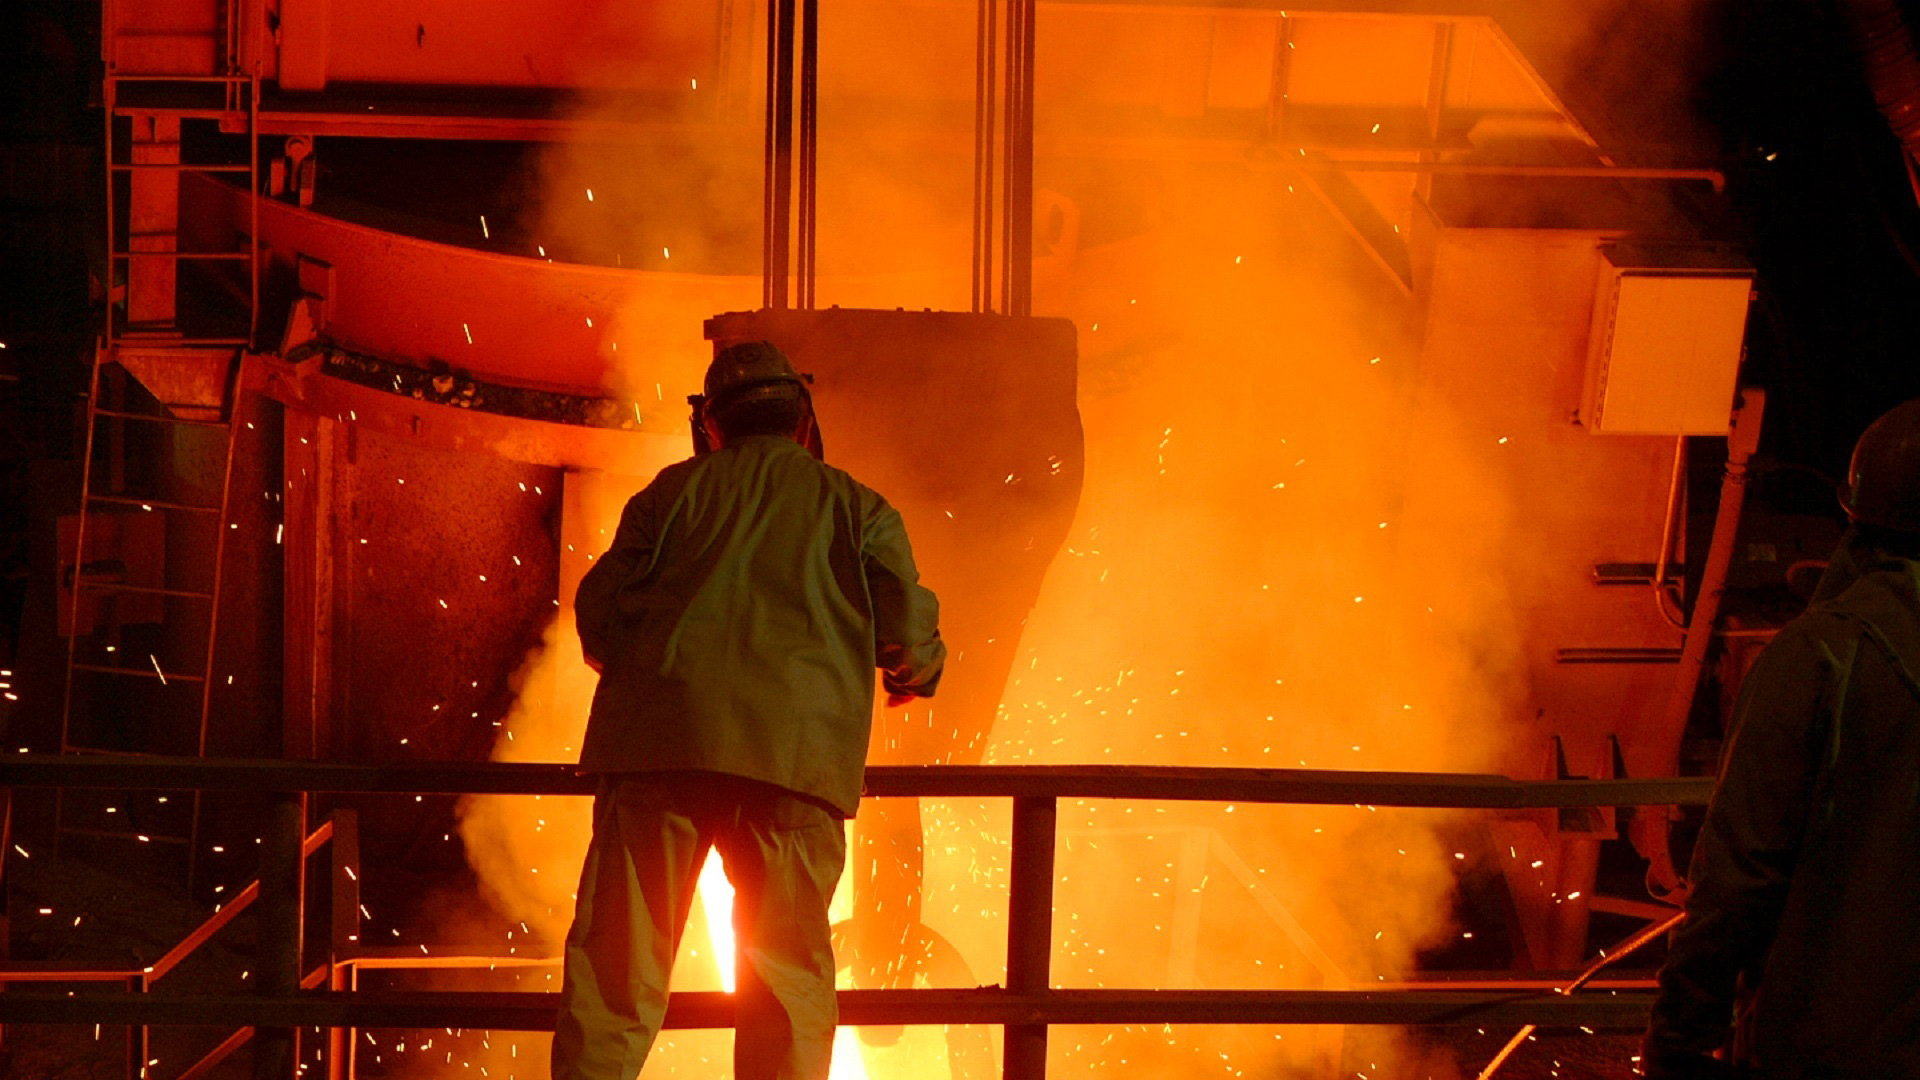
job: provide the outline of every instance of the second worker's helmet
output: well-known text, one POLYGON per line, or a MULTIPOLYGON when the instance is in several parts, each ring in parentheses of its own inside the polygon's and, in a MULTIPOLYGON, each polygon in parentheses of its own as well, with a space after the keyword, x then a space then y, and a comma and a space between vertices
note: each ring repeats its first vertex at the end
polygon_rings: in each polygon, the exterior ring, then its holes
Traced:
POLYGON ((788 358, 779 348, 764 340, 730 345, 720 350, 708 368, 704 382, 705 407, 711 415, 722 416, 734 408, 755 401, 777 398, 806 398, 805 388, 810 378, 797 371, 788 358))
POLYGON ((1920 398, 1897 406, 1872 423, 1858 439, 1850 463, 1847 488, 1842 497, 1842 505, 1852 522, 1904 532, 1920 534, 1920 398))

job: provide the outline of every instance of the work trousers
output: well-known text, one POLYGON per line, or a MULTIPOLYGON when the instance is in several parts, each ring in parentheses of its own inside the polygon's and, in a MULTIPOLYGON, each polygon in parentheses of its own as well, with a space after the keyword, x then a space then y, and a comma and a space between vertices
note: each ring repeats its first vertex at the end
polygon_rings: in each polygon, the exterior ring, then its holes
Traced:
POLYGON ((645 1061, 666 1011, 670 971, 708 850, 717 848, 734 891, 733 925, 736 936, 736 1024, 734 1059, 736 1080, 827 1080, 838 1013, 827 908, 847 857, 842 821, 826 807, 772 786, 716 773, 619 774, 604 778, 595 799, 593 834, 581 876, 574 922, 566 939, 560 1015, 552 1055, 552 1080, 634 1080, 645 1061))

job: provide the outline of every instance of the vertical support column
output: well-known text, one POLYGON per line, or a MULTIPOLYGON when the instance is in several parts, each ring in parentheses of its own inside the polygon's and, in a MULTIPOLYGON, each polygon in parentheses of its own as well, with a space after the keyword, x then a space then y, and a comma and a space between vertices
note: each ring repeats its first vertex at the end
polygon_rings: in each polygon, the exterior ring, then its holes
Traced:
MULTIPOLYGON (((11 788, 0 785, 0 963, 10 958, 11 929, 9 915, 8 891, 9 883, 5 874, 6 862, 12 850, 11 831, 11 788)), ((0 1024, 0 1051, 4 1051, 6 1040, 5 1024, 0 1024)))
POLYGON ((139 166, 128 171, 129 197, 127 227, 128 264, 126 302, 128 328, 138 330, 171 330, 176 319, 180 174, 177 169, 181 159, 180 135, 181 121, 177 115, 138 114, 132 117, 131 164, 139 166))
POLYGON ((319 757, 331 738, 334 577, 333 519, 329 508, 334 489, 334 419, 291 408, 284 411, 283 460, 283 520, 282 531, 284 607, 283 756, 293 760, 319 757))
POLYGON ((1287 107, 1289 102, 1294 23, 1290 17, 1283 14, 1278 19, 1265 129, 1266 141, 1276 149, 1286 134, 1287 107))
MULTIPOLYGON (((1051 988, 1050 973, 1057 809, 1054 797, 1015 797, 1012 827, 1007 970, 1008 989, 1015 994, 1045 995, 1051 988)), ((1003 1080, 1043 1080, 1046 1072, 1048 1029, 1045 1023, 1008 1025, 1005 1031, 1003 1080)))
POLYGON ((798 232, 797 241, 797 306, 803 310, 815 307, 817 216, 817 147, 819 11, 819 0, 801 0, 801 18, 799 94, 800 103, 798 232))
MULTIPOLYGON (((256 993, 266 998, 287 998, 298 993, 301 975, 304 898, 304 864, 303 849, 307 795, 297 792, 274 792, 262 839, 259 873, 260 888, 259 959, 256 993)), ((298 1029, 293 1027, 259 1027, 254 1036, 254 1080, 293 1080, 298 1052, 298 1029)))
MULTIPOLYGON (((1453 23, 1441 20, 1435 27, 1425 104, 1426 118, 1426 139, 1430 147, 1437 147, 1440 143, 1447 91, 1453 39, 1453 23)), ((1422 200, 1430 199, 1434 173, 1423 172, 1416 175, 1414 192, 1422 200)), ((1439 155, 1437 149, 1428 149, 1421 152, 1419 160, 1424 163, 1437 162, 1439 155)))
MULTIPOLYGON (((341 962, 360 951, 360 894, 358 883, 360 857, 357 810, 343 808, 332 811, 333 833, 331 844, 330 936, 328 989, 341 992, 348 989, 347 968, 341 962)), ((349 1076, 349 1049, 353 1033, 352 1029, 336 1027, 328 1029, 327 1072, 328 1080, 346 1080, 349 1076)))

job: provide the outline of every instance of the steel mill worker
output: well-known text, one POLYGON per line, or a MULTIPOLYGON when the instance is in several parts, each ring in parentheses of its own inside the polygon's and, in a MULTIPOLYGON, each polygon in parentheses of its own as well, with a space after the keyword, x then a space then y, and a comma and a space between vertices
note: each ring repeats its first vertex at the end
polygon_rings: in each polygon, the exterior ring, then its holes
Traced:
POLYGON ((601 674, 582 748, 581 769, 600 776, 593 829, 565 951, 561 1010, 552 1056, 554 1080, 631 1080, 643 1066, 666 1010, 670 970, 708 849, 717 848, 736 894, 732 921, 737 935, 735 1073, 739 1080, 826 1080, 838 1014, 827 908, 846 860, 843 820, 855 813, 862 786, 877 666, 891 707, 934 693, 945 663, 934 594, 920 584, 901 517, 882 496, 810 454, 814 420, 806 381, 777 347, 760 342, 728 346, 713 361, 696 404, 696 450, 696 457, 668 467, 626 504, 613 544, 581 581, 575 613, 585 657, 601 674))
POLYGON ((1642 1070, 1656 1079, 1744 1075, 1767 1080, 1887 1080, 1920 1077, 1920 404, 1919 399, 1897 407, 1872 424, 1855 445, 1844 502, 1853 524, 1804 614, 1784 627, 1756 662, 1741 688, 1720 779, 1694 852, 1684 921, 1674 934, 1643 1049, 1642 1070), (1713 1058, 1732 1032, 1725 1062, 1713 1058))

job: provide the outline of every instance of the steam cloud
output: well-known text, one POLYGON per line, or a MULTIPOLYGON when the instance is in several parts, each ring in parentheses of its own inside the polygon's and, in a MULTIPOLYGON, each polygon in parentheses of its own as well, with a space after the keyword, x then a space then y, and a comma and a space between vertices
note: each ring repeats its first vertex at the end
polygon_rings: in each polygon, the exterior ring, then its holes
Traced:
MULTIPOLYGON (((1079 518, 1030 619, 989 750, 988 761, 1483 771, 1505 765, 1502 725, 1520 692, 1517 630, 1496 573, 1514 508, 1495 462, 1503 447, 1458 433, 1444 405, 1420 393, 1418 312, 1359 252, 1297 178, 1278 171, 1042 159, 1036 313, 1070 317, 1079 328, 1088 467, 1079 518)), ((1359 987, 1405 976, 1419 951, 1458 931, 1447 923, 1461 831, 1449 815, 1353 809, 1094 803, 1062 805, 1055 971, 1059 985, 1125 987, 1359 987)), ((931 152, 823 118, 821 303, 965 306, 965 145, 931 152)), ((569 150, 550 161, 546 229, 557 251, 672 248, 671 262, 622 259, 623 265, 712 274, 742 308, 756 297, 758 143, 687 145, 667 160, 569 150)), ((1382 1067, 1378 1075, 1449 1075, 1449 1064, 1360 1029, 1061 1029, 1054 1034, 1056 1075, 1328 1075, 1340 1056, 1382 1067)), ((493 904, 558 951, 589 826, 586 801, 474 798, 463 807, 462 836, 493 904)), ((929 799, 925 915, 985 984, 1004 979, 1007 807, 929 799)), ((501 760, 573 760, 592 686, 565 610, 520 675, 520 698, 496 748, 501 760)), ((626 393, 671 399, 692 389, 706 351, 698 320, 723 308, 703 298, 620 313, 615 382, 626 393)), ((919 1032, 865 1056, 872 1077, 947 1077, 948 1050, 938 1033, 919 1032)), ((884 17, 864 8, 828 28, 827 56, 884 55, 884 17)), ((659 1058, 667 1074, 724 1076, 724 1044, 679 1037, 659 1058)), ((609 537, 626 489, 580 507, 576 536, 609 537)), ((940 85, 913 89, 961 101, 970 91, 970 60, 952 71, 886 71, 940 85)), ((683 987, 716 985, 697 958, 676 971, 683 987)), ((941 7, 934 14, 970 42, 970 14, 941 7)), ((1041 17, 1041 50, 1072 49, 1041 17)))

